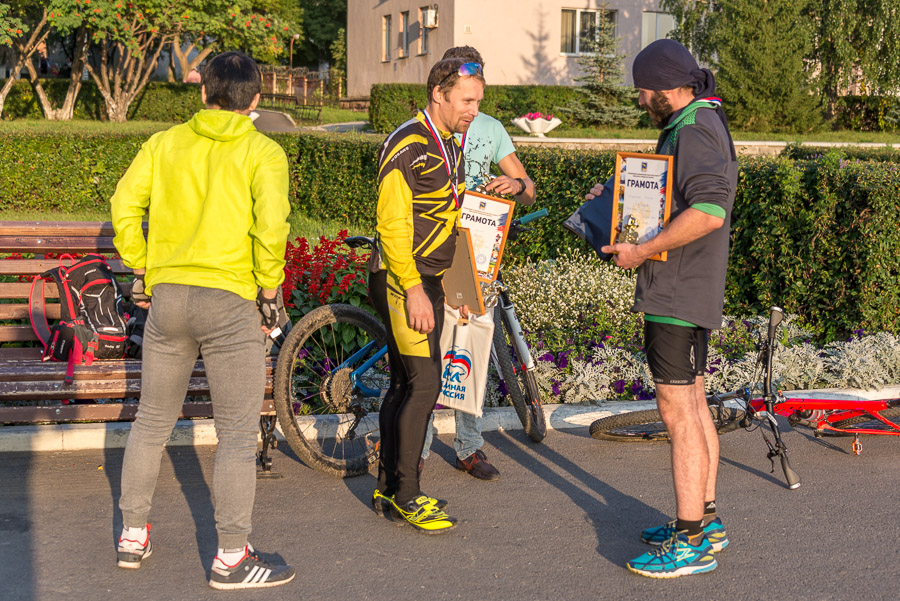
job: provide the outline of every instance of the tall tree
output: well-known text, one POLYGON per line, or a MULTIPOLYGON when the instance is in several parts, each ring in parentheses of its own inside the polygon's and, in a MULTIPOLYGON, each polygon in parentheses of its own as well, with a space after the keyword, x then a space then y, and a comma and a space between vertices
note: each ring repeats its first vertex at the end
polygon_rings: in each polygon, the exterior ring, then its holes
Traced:
POLYGON ((191 18, 173 38, 171 50, 179 66, 182 78, 199 65, 212 53, 232 49, 243 50, 260 62, 272 62, 283 53, 285 42, 291 35, 301 33, 301 12, 296 2, 265 0, 199 0, 193 3, 191 18))
POLYGON ((303 10, 304 34, 299 43, 295 45, 295 65, 302 65, 316 70, 321 63, 330 62, 332 58, 331 45, 338 39, 340 30, 346 28, 347 22, 347 0, 300 0, 299 4, 303 10))
MULTIPOLYGON (((799 17, 811 28, 812 38, 807 57, 813 64, 809 73, 826 106, 828 117, 833 116, 837 100, 842 95, 846 94, 851 85, 858 84, 866 92, 882 93, 896 91, 900 86, 900 4, 895 0, 819 0, 805 3, 806 8, 799 17)), ((709 2, 697 0, 660 0, 660 7, 676 16, 678 26, 672 36, 688 46, 699 60, 714 65, 717 61, 718 45, 731 34, 732 24, 724 24, 722 20, 724 9, 728 1, 709 2)))
POLYGON ((721 10, 718 33, 715 38, 718 60, 717 81, 720 95, 726 100, 729 118, 741 128, 756 131, 810 131, 821 124, 821 107, 818 96, 814 94, 809 81, 809 67, 804 58, 810 54, 812 33, 810 23, 802 17, 809 0, 719 0, 721 10))
POLYGON ((0 3, 0 45, 16 49, 13 53, 14 59, 11 75, 0 89, 0 117, 2 117, 5 100, 15 83, 25 60, 21 52, 17 52, 19 42, 29 31, 28 25, 22 21, 18 14, 13 14, 9 2, 0 3))
POLYGON ((637 93, 633 87, 623 85, 623 65, 624 55, 619 50, 619 39, 615 34, 615 23, 605 8, 598 13, 599 23, 596 31, 591 31, 581 40, 582 54, 577 61, 584 74, 574 79, 582 85, 577 90, 583 95, 558 111, 570 116, 579 123, 585 125, 634 127, 641 113, 633 103, 637 93))

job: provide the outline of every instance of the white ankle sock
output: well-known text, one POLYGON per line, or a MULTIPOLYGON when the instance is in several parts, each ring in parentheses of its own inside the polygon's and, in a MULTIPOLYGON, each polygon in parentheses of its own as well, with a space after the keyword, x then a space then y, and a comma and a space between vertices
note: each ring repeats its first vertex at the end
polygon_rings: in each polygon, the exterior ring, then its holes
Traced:
POLYGON ((247 547, 236 549, 228 549, 218 548, 218 552, 216 558, 217 559, 226 566, 233 567, 239 563, 247 552, 247 547))
POLYGON ((146 524, 143 528, 123 527, 120 537, 120 543, 128 541, 133 543, 138 546, 144 546, 148 539, 148 528, 146 524))

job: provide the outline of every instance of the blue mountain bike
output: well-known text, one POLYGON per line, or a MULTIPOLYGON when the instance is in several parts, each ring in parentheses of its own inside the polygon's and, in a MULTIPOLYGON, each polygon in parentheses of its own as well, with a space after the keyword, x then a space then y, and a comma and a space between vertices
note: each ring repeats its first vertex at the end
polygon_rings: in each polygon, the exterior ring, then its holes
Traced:
MULTIPOLYGON (((390 383, 386 332, 380 319, 364 308, 348 304, 330 304, 313 309, 294 325, 281 347, 274 380, 274 397, 278 423, 291 449, 310 467, 338 477, 361 475, 377 460, 380 440, 377 413, 390 383)), ((534 363, 513 306, 503 286, 497 285, 498 303, 494 311, 495 324, 492 360, 527 435, 535 442, 540 442, 546 434, 546 423, 538 387, 534 375, 534 363)), ((548 210, 544 209, 512 221, 508 239, 530 230, 523 225, 546 215, 548 210)), ((365 237, 351 237, 344 242, 352 248, 372 247, 373 239, 365 237)))

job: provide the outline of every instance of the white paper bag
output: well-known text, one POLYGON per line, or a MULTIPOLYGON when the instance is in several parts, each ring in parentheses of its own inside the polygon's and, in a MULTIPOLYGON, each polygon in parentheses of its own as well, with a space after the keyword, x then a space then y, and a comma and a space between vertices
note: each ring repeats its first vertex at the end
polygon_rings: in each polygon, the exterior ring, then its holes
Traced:
POLYGON ((484 315, 471 314, 468 320, 461 319, 458 310, 444 304, 444 322, 441 338, 442 360, 442 388, 437 403, 470 414, 481 416, 487 380, 487 372, 490 356, 494 326, 493 309, 488 309, 484 315))

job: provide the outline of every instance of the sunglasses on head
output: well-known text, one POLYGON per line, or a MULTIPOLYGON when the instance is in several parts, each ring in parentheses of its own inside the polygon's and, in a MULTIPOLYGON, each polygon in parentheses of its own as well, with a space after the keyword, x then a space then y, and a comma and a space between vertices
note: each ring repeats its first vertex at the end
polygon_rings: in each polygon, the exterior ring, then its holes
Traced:
POLYGON ((481 64, 474 62, 470 62, 460 65, 457 71, 452 72, 447 75, 438 83, 437 87, 441 88, 446 81, 455 74, 462 76, 470 76, 482 74, 482 68, 481 64))

